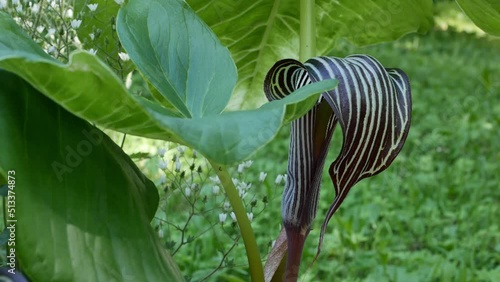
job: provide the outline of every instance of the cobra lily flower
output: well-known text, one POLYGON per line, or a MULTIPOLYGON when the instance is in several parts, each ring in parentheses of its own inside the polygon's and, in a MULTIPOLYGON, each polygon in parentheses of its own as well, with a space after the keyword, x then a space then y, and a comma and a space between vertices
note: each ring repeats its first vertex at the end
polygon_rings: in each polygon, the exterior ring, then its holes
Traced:
POLYGON ((309 83, 333 78, 338 80, 338 87, 322 94, 317 104, 304 116, 292 122, 288 166, 288 178, 282 199, 282 219, 286 231, 288 248, 287 277, 293 281, 297 276, 304 242, 310 230, 312 222, 316 215, 320 185, 323 167, 335 126, 339 123, 343 133, 343 145, 337 158, 331 165, 329 171, 336 193, 322 225, 317 257, 320 251, 323 238, 328 222, 345 198, 351 188, 362 179, 379 173, 388 167, 401 150, 409 131, 411 115, 411 93, 408 79, 405 73, 398 69, 386 69, 375 59, 367 55, 355 55, 344 58, 318 57, 310 59, 304 64, 292 59, 285 59, 277 62, 267 74, 264 85, 265 94, 269 101, 283 98, 299 88, 309 83))

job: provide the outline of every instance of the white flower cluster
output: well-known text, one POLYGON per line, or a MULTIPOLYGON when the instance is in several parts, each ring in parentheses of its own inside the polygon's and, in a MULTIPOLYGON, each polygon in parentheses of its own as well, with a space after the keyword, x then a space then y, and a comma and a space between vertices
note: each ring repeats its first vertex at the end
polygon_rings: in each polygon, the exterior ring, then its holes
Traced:
POLYGON ((235 178, 233 178, 232 181, 234 184, 237 190, 238 190, 239 196, 243 200, 248 193, 248 191, 252 186, 252 184, 241 181, 235 178))
MULTIPOLYGON (((158 167, 162 170, 166 170, 168 167, 168 160, 164 158, 166 153, 166 149, 164 148, 158 148, 157 153, 160 158, 161 158, 158 163, 158 167)), ((174 166, 174 171, 176 172, 180 172, 182 168, 182 164, 180 158, 177 154, 173 154, 172 159, 174 166)), ((186 148, 187 147, 181 146, 180 146, 176 148, 180 153, 181 157, 183 155, 186 148)))
MULTIPOLYGON (((71 1, 51 0, 44 1, 12 0, 0 0, 0 9, 9 13, 16 22, 27 31, 30 36, 35 42, 39 43, 46 52, 56 58, 62 58, 66 60, 71 51, 83 47, 75 31, 81 27, 83 20, 81 17, 86 13, 79 12, 78 18, 74 18, 74 13, 71 1)), ((92 11, 96 11, 99 5, 91 3, 86 6, 92 11)), ((96 50, 92 49, 88 51, 95 54, 96 50)))
POLYGON ((209 178, 212 182, 216 184, 220 184, 221 183, 219 178, 216 174, 216 176, 210 177, 209 178))
POLYGON ((253 163, 253 161, 251 160, 247 161, 246 161, 238 165, 237 170, 237 172, 241 174, 245 168, 249 168, 253 163))
POLYGON ((280 174, 276 177, 275 182, 276 183, 274 184, 279 185, 283 183, 285 183, 286 185, 287 179, 287 175, 285 174, 280 175, 280 174))
MULTIPOLYGON (((233 178, 231 179, 237 190, 238 194, 241 199, 245 199, 249 193, 251 189, 253 184, 249 182, 242 180, 245 170, 251 167, 253 163, 252 159, 239 164, 236 169, 237 174, 238 178, 233 178)), ((231 211, 231 207, 229 203, 225 202, 223 206, 223 212, 218 215, 219 223, 224 224, 229 214, 233 222, 237 221, 235 213, 231 211)), ((221 182, 217 175, 209 178, 214 183, 213 190, 213 194, 218 195, 220 191, 220 186, 221 182)), ((259 183, 263 183, 267 176, 267 172, 260 172, 259 177, 259 183)), ((252 223, 254 218, 254 214, 251 210, 246 214, 248 218, 252 223)), ((252 207, 256 204, 254 203, 252 207)))
POLYGON ((185 188, 184 193, 186 197, 190 197, 191 196, 191 192, 196 192, 197 188, 198 190, 198 185, 196 183, 192 183, 190 186, 190 187, 185 188))
MULTIPOLYGON (((217 216, 219 216, 219 223, 224 224, 227 218, 227 213, 221 213, 217 216)), ((233 222, 237 222, 236 214, 233 212, 229 212, 230 216, 233 222)), ((247 213, 247 215, 250 222, 252 222, 254 216, 252 212, 247 213)))

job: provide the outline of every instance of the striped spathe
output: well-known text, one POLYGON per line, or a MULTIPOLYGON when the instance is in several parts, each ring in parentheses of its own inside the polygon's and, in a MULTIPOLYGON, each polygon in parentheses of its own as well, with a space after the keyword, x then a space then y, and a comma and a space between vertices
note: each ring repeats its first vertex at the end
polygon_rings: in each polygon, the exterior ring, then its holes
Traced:
POLYGON ((304 116, 292 122, 288 164, 288 174, 282 204, 282 217, 285 228, 292 229, 307 235, 316 213, 322 172, 330 141, 337 123, 342 127, 343 137, 343 145, 337 158, 330 166, 329 171, 335 190, 335 196, 323 222, 318 249, 318 255, 328 222, 345 198, 351 188, 358 182, 364 178, 378 174, 389 166, 402 148, 408 134, 411 120, 411 92, 408 78, 404 72, 398 69, 386 69, 373 57, 366 55, 353 55, 345 58, 325 57, 311 58, 303 64, 295 60, 289 59, 278 61, 267 74, 264 85, 265 96, 270 100, 280 99, 309 83, 334 78, 339 81, 338 86, 333 90, 323 93, 317 104, 304 116))

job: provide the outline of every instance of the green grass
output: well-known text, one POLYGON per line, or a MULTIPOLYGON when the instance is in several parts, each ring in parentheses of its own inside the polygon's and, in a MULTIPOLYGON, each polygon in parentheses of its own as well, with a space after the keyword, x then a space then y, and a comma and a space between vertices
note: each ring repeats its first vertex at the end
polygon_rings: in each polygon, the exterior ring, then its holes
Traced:
MULTIPOLYGON (((500 41, 471 34, 437 30, 426 35, 409 35, 396 42, 358 49, 345 42, 338 42, 333 55, 341 57, 349 54, 362 53, 373 55, 387 67, 399 67, 409 74, 413 96, 413 113, 411 130, 403 150, 388 170, 377 176, 363 180, 354 187, 340 209, 331 219, 319 259, 312 267, 308 268, 316 253, 320 225, 334 196, 334 191, 325 167, 319 211, 304 250, 300 281, 500 281, 500 207, 500 150, 500 41)), ((248 281, 248 272, 243 244, 237 240, 239 232, 228 219, 224 227, 217 223, 217 216, 222 210, 223 196, 211 196, 211 181, 200 181, 200 198, 207 196, 208 202, 197 201, 198 212, 187 228, 187 235, 200 236, 182 247, 174 256, 184 273, 196 282, 218 267, 224 252, 235 246, 209 281, 248 281)), ((256 199, 255 216, 252 224, 264 259, 280 229, 280 200, 283 187, 274 185, 276 174, 286 173, 289 129, 283 129, 278 138, 252 158, 255 163, 239 178, 252 184, 250 199, 246 197, 246 206, 250 210, 250 201, 256 199), (257 180, 260 170, 269 173, 266 182, 260 185, 257 180), (266 206, 261 200, 265 195, 269 200, 266 206)), ((182 204, 181 193, 168 199, 174 202, 166 213, 180 224, 188 217, 191 204, 182 204)), ((330 164, 335 158, 341 144, 341 131, 338 127, 328 159, 330 164)), ((179 241, 179 232, 167 227, 165 241, 179 241)))

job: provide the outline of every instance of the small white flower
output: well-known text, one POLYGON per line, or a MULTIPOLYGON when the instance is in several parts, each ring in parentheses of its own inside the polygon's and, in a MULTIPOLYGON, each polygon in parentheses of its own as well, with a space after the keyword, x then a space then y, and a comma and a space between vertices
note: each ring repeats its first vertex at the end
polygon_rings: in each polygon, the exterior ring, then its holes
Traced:
POLYGON ((265 179, 267 175, 268 174, 264 172, 260 172, 259 179, 260 182, 263 182, 265 179))
MULTIPOLYGON (((8 4, 7 1, 8 0, 0 0, 0 9, 6 8, 8 4)), ((15 4, 13 3, 12 3, 13 5, 15 4)))
POLYGON ((220 191, 220 187, 218 185, 214 185, 212 188, 212 191, 214 195, 218 195, 220 191))
POLYGON ((37 3, 36 3, 31 6, 31 10, 33 14, 37 14, 40 10, 40 5, 37 3))
POLYGON ((245 191, 251 188, 252 184, 250 183, 240 182, 238 185, 238 189, 245 191))
POLYGON ((247 194, 247 192, 243 190, 238 190, 239 194, 238 192, 240 198, 243 199, 247 194))
POLYGON ((73 39, 73 43, 77 46, 81 46, 81 43, 78 37, 79 36, 75 36, 73 39))
POLYGON ((216 184, 220 184, 220 178, 219 180, 218 176, 213 176, 215 177, 209 177, 210 180, 216 184))
POLYGON ((177 149, 178 151, 181 155, 185 152, 186 148, 185 146, 178 146, 177 149))
POLYGON ((251 212, 246 214, 248 215, 247 216, 250 222, 254 221, 253 220, 253 213, 251 212))
POLYGON ((178 159, 175 163, 175 171, 178 172, 181 170, 181 164, 179 160, 178 159))
POLYGON ((82 20, 77 20, 75 19, 71 21, 71 27, 74 29, 78 29, 80 26, 82 22, 82 20))
POLYGON ((13 0, 11 1, 12 5, 16 5, 20 3, 19 0, 13 0))
POLYGON ((55 28, 49 28, 47 34, 47 36, 53 36, 55 34, 56 30, 55 28))
POLYGON ((246 163, 242 163, 238 165, 238 173, 242 173, 244 168, 246 167, 245 164, 246 163))
POLYGON ((185 191, 186 198, 187 196, 188 198, 191 194, 191 189, 190 188, 186 188, 185 191))
POLYGON ((57 50, 55 46, 51 46, 47 49, 47 53, 52 54, 57 54, 57 50))
POLYGON ((98 50, 92 48, 88 50, 91 54, 96 55, 97 51, 98 50))
POLYGON ((159 238, 163 238, 164 236, 164 232, 162 228, 159 228, 158 233, 159 238))
POLYGON ((126 89, 130 89, 130 88, 132 84, 132 74, 134 73, 130 72, 129 72, 126 77, 125 80, 125 85, 126 89))
POLYGON ((33 22, 28 20, 28 21, 25 22, 25 26, 29 28, 31 28, 33 26, 33 22))
POLYGON ((191 190, 196 191, 198 188, 198 184, 196 183, 192 183, 190 187, 191 187, 191 190))
POLYGON ((229 210, 231 207, 230 203, 228 202, 224 202, 223 207, 223 208, 225 211, 229 211, 229 210))
POLYGON ((88 4, 87 7, 88 7, 90 11, 96 11, 97 7, 98 7, 98 3, 93 3, 95 4, 88 4))
POLYGON ((42 33, 45 29, 45 27, 43 26, 38 26, 36 29, 38 33, 42 33))
POLYGON ((253 163, 253 161, 251 160, 249 160, 243 163, 245 167, 245 168, 249 168, 253 163))
POLYGON ((242 163, 243 164, 239 164, 237 168, 237 172, 240 173, 242 173, 244 168, 244 164, 242 163))
POLYGON ((165 170, 167 167, 168 162, 164 160, 159 160, 159 167, 161 170, 165 170))
POLYGON ((114 0, 118 5, 122 5, 124 2, 124 0, 114 0))
POLYGON ((276 185, 280 185, 283 180, 283 175, 279 174, 278 175, 275 180, 275 183, 276 185))
POLYGON ((95 37, 94 33, 90 33, 89 36, 91 39, 92 40, 96 39, 95 38, 95 37))
POLYGON ((224 223, 227 217, 227 214, 225 213, 220 213, 219 216, 219 221, 222 225, 224 223))
POLYGON ((118 55, 121 60, 125 62, 129 60, 130 59, 128 54, 123 52, 119 52, 118 55))
POLYGON ((166 152, 166 149, 164 148, 158 148, 157 153, 160 157, 163 157, 166 152))
POLYGON ((16 7, 16 11, 19 13, 21 13, 23 9, 22 5, 18 4, 16 7))
POLYGON ((231 212, 230 215, 233 221, 237 221, 236 216, 234 212, 231 212))
POLYGON ((65 14, 65 17, 69 18, 73 18, 73 11, 72 9, 68 9, 65 14))
POLYGON ((232 178, 232 181, 235 186, 238 186, 239 180, 235 178, 232 178))
POLYGON ((159 177, 161 178, 159 179, 161 184, 167 183, 166 182, 166 176, 167 175, 163 174, 159 177))

